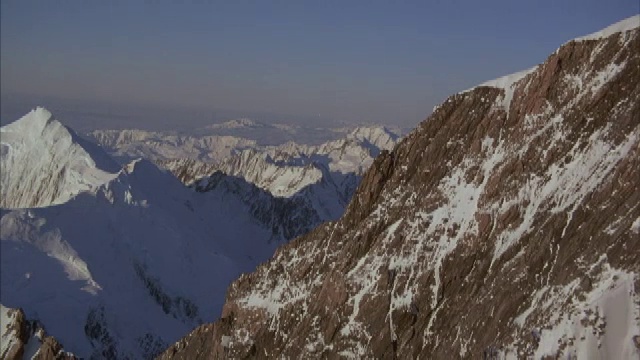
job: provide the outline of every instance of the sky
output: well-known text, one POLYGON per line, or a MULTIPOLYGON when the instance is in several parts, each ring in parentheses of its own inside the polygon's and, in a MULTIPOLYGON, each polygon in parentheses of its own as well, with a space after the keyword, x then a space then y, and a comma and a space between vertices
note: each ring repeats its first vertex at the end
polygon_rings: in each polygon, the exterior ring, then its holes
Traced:
MULTIPOLYGON (((143 127, 140 122, 180 123, 182 111, 211 121, 234 115, 286 119, 319 125, 324 122, 393 124, 412 128, 429 115, 433 107, 454 93, 491 79, 537 65, 565 41, 593 32, 640 12, 638 0, 550 0, 530 1, 496 0, 474 1, 447 0, 419 1, 188 1, 60 0, 54 1, 2 0, 0 16, 0 92, 4 118, 12 106, 35 106, 37 101, 65 103, 67 107, 106 108, 111 113, 134 107, 172 115, 129 118, 132 127, 143 127)), ((100 126, 109 127, 110 121, 107 115, 100 126)))

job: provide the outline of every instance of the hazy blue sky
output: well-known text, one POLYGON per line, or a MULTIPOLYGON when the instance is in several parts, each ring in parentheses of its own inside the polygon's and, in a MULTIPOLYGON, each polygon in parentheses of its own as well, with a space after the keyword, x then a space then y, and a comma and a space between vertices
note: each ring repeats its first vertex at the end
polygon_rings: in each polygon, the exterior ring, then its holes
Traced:
POLYGON ((140 104, 198 108, 216 108, 295 115, 305 118, 331 119, 352 122, 378 122, 413 126, 426 117, 434 106, 450 94, 495 77, 527 68, 541 62, 562 43, 574 37, 596 31, 610 24, 640 12, 638 0, 460 1, 220 1, 49 1, 1 0, 1 91, 3 95, 14 93, 86 101, 104 101, 114 104, 140 104))

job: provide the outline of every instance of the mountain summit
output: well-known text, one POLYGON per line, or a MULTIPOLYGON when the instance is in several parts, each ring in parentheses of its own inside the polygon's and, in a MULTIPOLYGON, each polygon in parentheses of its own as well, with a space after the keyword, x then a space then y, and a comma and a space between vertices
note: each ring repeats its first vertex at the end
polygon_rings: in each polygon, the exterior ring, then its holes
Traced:
POLYGON ((273 259, 232 283, 220 321, 200 327, 165 352, 162 358, 510 358, 546 357, 632 359, 640 355, 640 192, 637 187, 640 176, 640 16, 636 16, 595 35, 568 42, 533 69, 487 83, 451 97, 390 152, 383 151, 366 173, 341 220, 326 224, 278 249, 273 259))
POLYGON ((75 195, 105 183, 115 177, 120 168, 102 149, 78 136, 74 131, 60 123, 49 111, 41 107, 38 107, 16 121, 0 128, 0 147, 1 187, 0 208, 41 207, 63 203, 75 195))

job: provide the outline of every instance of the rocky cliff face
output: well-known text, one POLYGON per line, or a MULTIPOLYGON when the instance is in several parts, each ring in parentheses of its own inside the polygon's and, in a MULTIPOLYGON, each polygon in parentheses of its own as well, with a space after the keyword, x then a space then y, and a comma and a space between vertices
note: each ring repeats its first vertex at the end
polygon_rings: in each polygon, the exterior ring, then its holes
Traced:
POLYGON ((167 350, 161 358, 481 358, 566 357, 636 358, 640 353, 640 154, 640 17, 635 17, 602 32, 564 44, 543 63, 526 72, 503 78, 452 96, 391 152, 383 152, 365 175, 344 216, 339 221, 326 224, 278 249, 273 259, 231 285, 220 321, 202 326, 167 350))
POLYGON ((0 305, 0 315, 2 319, 0 358, 9 360, 32 359, 55 359, 66 360, 77 359, 74 355, 64 351, 63 347, 55 338, 47 335, 45 329, 39 322, 31 320, 27 320, 22 309, 18 309, 8 308, 0 305))

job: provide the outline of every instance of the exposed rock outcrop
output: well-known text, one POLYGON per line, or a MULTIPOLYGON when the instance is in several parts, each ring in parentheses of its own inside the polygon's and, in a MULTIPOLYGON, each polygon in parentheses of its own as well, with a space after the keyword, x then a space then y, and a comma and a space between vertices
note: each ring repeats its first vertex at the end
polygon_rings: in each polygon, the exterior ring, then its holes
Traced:
POLYGON ((202 326, 167 350, 160 358, 465 358, 584 357, 589 354, 607 358, 635 358, 639 355, 640 317, 640 129, 640 16, 617 25, 616 29, 566 43, 543 63, 528 71, 502 78, 451 97, 389 153, 381 153, 365 176, 341 220, 326 224, 278 249, 273 259, 232 283, 220 321, 202 326))
POLYGON ((45 360, 67 360, 77 359, 74 355, 65 351, 63 347, 54 337, 47 335, 45 329, 39 322, 27 319, 22 309, 18 309, 8 308, 0 305, 2 318, 2 325, 0 358, 8 360, 20 360, 24 359, 45 360))

